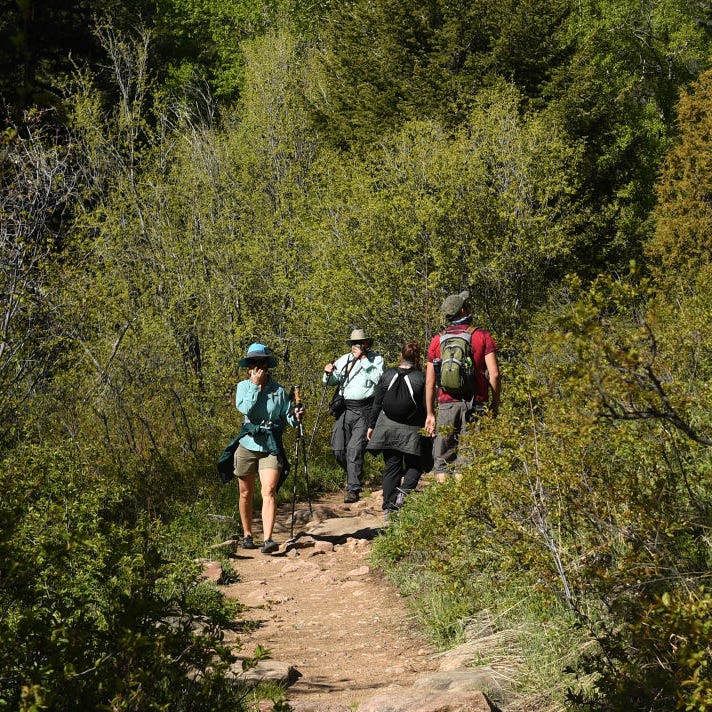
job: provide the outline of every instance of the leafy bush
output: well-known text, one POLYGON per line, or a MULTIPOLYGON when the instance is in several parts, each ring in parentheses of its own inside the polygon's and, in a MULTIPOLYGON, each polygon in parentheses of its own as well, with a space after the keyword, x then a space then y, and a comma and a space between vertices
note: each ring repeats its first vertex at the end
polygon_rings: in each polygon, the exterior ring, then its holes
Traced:
POLYGON ((712 649, 709 644, 712 631, 712 597, 702 588, 695 592, 678 590, 640 603, 635 609, 630 609, 618 628, 606 630, 602 640, 602 652, 584 656, 580 668, 596 677, 595 689, 587 694, 571 694, 574 709, 599 711, 625 709, 659 711, 672 710, 703 711, 712 709, 712 649))
POLYGON ((201 710, 239 709, 244 691, 226 678, 225 670, 234 657, 221 642, 221 629, 233 617, 214 585, 200 581, 197 565, 187 558, 170 560, 165 556, 167 532, 160 522, 145 515, 128 522, 123 507, 127 493, 112 486, 76 460, 76 453, 68 447, 27 447, 4 462, 1 475, 0 528, 0 602, 3 612, 0 628, 0 706, 11 709, 97 709, 103 706, 125 710, 163 708, 201 710))
POLYGON ((538 338, 516 364, 507 364, 507 396, 500 419, 482 421, 462 443, 473 459, 460 481, 432 488, 411 501, 375 548, 376 559, 393 570, 402 562, 459 602, 466 600, 470 614, 487 607, 500 612, 509 604, 524 618, 540 615, 565 631, 575 619, 588 644, 586 656, 565 662, 589 692, 572 692, 571 699, 591 709, 632 709, 701 709, 708 688, 710 648, 704 636, 707 594, 701 592, 710 564, 708 525, 712 505, 709 390, 712 356, 709 270, 702 270, 693 283, 678 291, 675 308, 639 284, 601 279, 584 294, 573 280, 570 291, 560 294, 560 306, 538 324, 538 338))

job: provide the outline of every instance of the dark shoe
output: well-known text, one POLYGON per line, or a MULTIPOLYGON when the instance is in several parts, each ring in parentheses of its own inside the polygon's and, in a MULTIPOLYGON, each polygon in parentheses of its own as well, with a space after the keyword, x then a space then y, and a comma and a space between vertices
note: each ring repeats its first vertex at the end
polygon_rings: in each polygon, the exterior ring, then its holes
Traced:
POLYGON ((390 504, 383 509, 384 517, 386 522, 394 520, 399 511, 399 509, 390 504))
POLYGON ((263 545, 261 548, 261 552, 265 554, 271 554, 279 549, 279 545, 274 541, 270 537, 270 539, 265 540, 263 545))
POLYGON ((384 511, 384 522, 387 524, 396 520, 397 518, 398 510, 396 509, 389 508, 384 511))
POLYGON ((344 498, 344 503, 355 503, 359 501, 360 497, 358 492, 351 491, 347 491, 344 498))
POLYGON ((253 539, 253 537, 250 535, 243 537, 242 545, 242 549, 255 549, 258 547, 254 544, 253 539))

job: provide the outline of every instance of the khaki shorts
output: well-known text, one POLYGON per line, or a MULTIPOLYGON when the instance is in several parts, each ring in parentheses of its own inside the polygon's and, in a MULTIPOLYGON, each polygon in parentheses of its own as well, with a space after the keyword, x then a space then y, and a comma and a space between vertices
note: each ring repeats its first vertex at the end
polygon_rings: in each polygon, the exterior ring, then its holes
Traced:
POLYGON ((276 470, 281 472, 282 468, 282 464, 278 456, 268 452, 252 451, 247 449, 239 444, 234 455, 234 469, 235 475, 239 478, 257 474, 259 472, 266 470, 276 470))

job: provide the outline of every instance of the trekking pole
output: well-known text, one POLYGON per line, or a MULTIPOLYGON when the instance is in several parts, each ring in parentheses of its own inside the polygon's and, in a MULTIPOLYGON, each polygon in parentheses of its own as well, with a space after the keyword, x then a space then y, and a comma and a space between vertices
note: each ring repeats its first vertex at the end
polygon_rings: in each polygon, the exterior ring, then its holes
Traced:
MULTIPOLYGON (((313 513, 310 491, 310 487, 308 469, 308 451, 303 451, 302 456, 307 494, 307 499, 309 507, 309 512, 311 516, 313 513)), ((298 419, 297 438, 297 442, 298 444, 304 440, 304 431, 302 419, 298 419)), ((295 398, 295 405, 297 406, 301 405, 300 386, 294 386, 295 398)))
POLYGON ((312 447, 318 427, 319 422, 322 413, 326 398, 328 387, 329 389, 329 377, 326 381, 323 388, 319 405, 317 410, 315 423, 307 450, 308 454, 310 455, 312 447))
MULTIPOLYGON (((293 469, 293 487, 291 507, 291 520, 290 539, 293 539, 294 535, 295 508, 296 504, 297 482, 297 474, 301 440, 300 431, 302 427, 301 418, 297 423, 295 442, 295 453, 293 469)), ((295 408, 299 403, 297 386, 293 388, 295 403, 295 408)))
MULTIPOLYGON (((297 486, 297 477, 300 451, 303 459, 307 491, 307 496, 310 515, 312 514, 312 503, 311 503, 306 454, 303 450, 304 429, 302 420, 300 417, 297 421, 295 451, 293 482, 292 509, 290 538, 294 538, 294 527, 297 486)), ((300 386, 295 385, 293 390, 294 396, 295 409, 301 406, 300 386)))

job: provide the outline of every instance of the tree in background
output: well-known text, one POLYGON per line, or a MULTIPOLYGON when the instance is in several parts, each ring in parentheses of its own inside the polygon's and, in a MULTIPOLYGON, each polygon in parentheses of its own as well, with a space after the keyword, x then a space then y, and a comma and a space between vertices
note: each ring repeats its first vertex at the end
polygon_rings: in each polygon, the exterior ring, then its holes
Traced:
POLYGON ((407 120, 437 119, 447 130, 466 123, 481 91, 503 80, 511 83, 522 93, 521 111, 543 111, 586 148, 581 165, 578 198, 591 206, 589 221, 581 226, 576 271, 587 270, 589 278, 613 263, 624 270, 629 259, 638 257, 649 232, 648 215, 654 203, 653 187, 658 166, 671 134, 677 88, 691 81, 709 61, 710 34, 709 9, 694 2, 650 0, 638 5, 625 0, 586 2, 532 2, 494 5, 485 3, 443 4, 435 1, 415 6, 406 0, 381 0, 338 4, 326 19, 322 35, 320 91, 310 97, 318 126, 336 146, 361 151, 407 120))
POLYGON ((110 22, 114 27, 127 31, 149 21, 153 13, 153 3, 148 0, 24 0, 4 2, 0 20, 0 92, 5 104, 0 109, 3 113, 8 112, 15 121, 21 120, 23 112, 31 107, 59 109, 61 115, 46 115, 46 119, 63 122, 65 118, 62 112, 62 86, 76 68, 88 66, 97 71, 106 60, 100 41, 92 30, 97 22, 110 22))
POLYGON ((269 30, 294 28, 309 37, 326 10, 322 1, 300 2, 293 0, 109 0, 100 3, 95 0, 6 0, 0 14, 0 95, 5 102, 0 111, 21 122, 23 112, 31 107, 58 109, 61 114, 50 117, 55 121, 66 122, 62 109, 63 85, 77 68, 91 71, 100 87, 109 94, 114 89, 111 74, 103 71, 108 65, 102 40, 94 30, 96 26, 108 26, 125 35, 149 31, 154 38, 150 69, 172 94, 191 94, 197 88, 228 103, 239 99, 245 75, 245 59, 242 43, 260 36, 269 30))
POLYGON ((686 278, 708 263, 712 246, 712 125, 712 72, 708 71, 701 75, 688 92, 684 93, 678 105, 677 122, 680 134, 679 140, 666 156, 657 190, 658 202, 655 212, 656 233, 646 246, 651 268, 662 286, 678 283, 680 277, 686 278))
POLYGON ((710 32, 709 8, 694 1, 652 0, 637 4, 622 0, 579 3, 569 17, 570 61, 556 69, 546 90, 547 111, 554 112, 573 137, 584 139, 587 148, 582 173, 581 196, 591 207, 591 221, 585 230, 578 271, 588 268, 588 276, 615 266, 626 271, 628 259, 640 257, 642 246, 649 236, 651 227, 647 219, 655 201, 654 187, 660 162, 675 132, 673 120, 678 89, 690 82, 709 62, 710 32))
POLYGON ((380 135, 409 120, 433 119, 450 128, 465 120, 479 90, 500 78, 513 82, 525 96, 540 97, 547 77, 565 57, 567 3, 556 0, 499 3, 475 2, 442 3, 437 0, 421 3, 404 0, 359 1, 336 4, 326 20, 322 33, 323 41, 322 60, 325 74, 323 96, 314 106, 328 134, 337 145, 356 147, 373 143, 380 135))
POLYGON ((57 258, 66 246, 64 233, 79 199, 83 180, 82 167, 73 154, 75 146, 71 140, 53 143, 47 130, 35 125, 22 137, 13 130, 4 132, 0 156, 0 190, 3 196, 0 211, 0 368, 0 442, 5 447, 22 440, 25 434, 25 414, 29 403, 44 390, 49 379, 64 367, 71 351, 69 343, 64 337, 57 311, 61 302, 58 280, 57 258))
POLYGON ((482 93, 463 126, 452 135, 436 122, 410 122, 387 136, 363 158, 334 156, 322 169, 327 171, 318 214, 317 237, 313 249, 315 263, 308 287, 314 294, 312 318, 323 323, 368 323, 393 356, 410 333, 425 341, 440 325, 438 309, 446 293, 470 287, 472 306, 487 327, 513 336, 544 301, 548 287, 575 258, 585 208, 576 202, 580 147, 570 143, 560 127, 535 114, 520 115, 521 95, 511 85, 503 84, 482 93))

